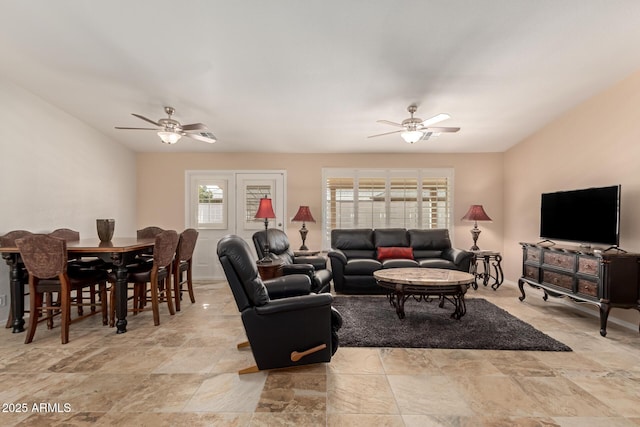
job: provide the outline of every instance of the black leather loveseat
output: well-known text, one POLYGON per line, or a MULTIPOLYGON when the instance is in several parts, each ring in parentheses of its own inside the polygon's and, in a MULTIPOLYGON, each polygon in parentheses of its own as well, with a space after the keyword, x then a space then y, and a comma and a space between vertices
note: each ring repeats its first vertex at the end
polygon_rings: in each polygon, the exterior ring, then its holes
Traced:
POLYGON ((373 275, 374 271, 384 268, 417 267, 453 269, 468 272, 473 254, 464 250, 452 248, 448 229, 411 230, 397 229, 336 229, 331 231, 331 251, 327 254, 331 262, 335 292, 349 294, 372 294, 385 292, 377 285, 373 275))

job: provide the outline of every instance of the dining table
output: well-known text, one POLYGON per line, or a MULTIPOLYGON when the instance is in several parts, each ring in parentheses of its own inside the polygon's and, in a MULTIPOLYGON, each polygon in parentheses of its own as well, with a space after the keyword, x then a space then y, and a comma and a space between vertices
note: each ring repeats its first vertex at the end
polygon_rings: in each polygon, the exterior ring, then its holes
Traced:
MULTIPOLYGON (((69 259, 84 257, 96 257, 101 259, 112 266, 116 278, 115 285, 115 291, 116 333, 121 334, 126 332, 127 320, 127 283, 128 271, 127 266, 135 263, 136 256, 152 253, 155 242, 154 238, 117 237, 108 242, 104 242, 97 238, 89 238, 72 241, 67 241, 67 251, 69 259)), ((12 333, 19 333, 24 331, 24 289, 27 285, 23 279, 20 270, 23 266, 18 248, 14 246, 0 246, 0 253, 10 269, 10 289, 11 309, 13 314, 12 333)))

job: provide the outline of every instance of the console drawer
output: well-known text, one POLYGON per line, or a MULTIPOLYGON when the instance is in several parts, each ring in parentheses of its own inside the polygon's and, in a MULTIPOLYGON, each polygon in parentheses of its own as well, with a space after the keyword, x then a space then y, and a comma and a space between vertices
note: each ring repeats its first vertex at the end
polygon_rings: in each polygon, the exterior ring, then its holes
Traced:
POLYGON ((549 284, 567 289, 571 291, 573 290, 573 276, 555 272, 546 270, 543 270, 542 275, 542 282, 549 284))
POLYGON ((550 252, 545 252, 543 263, 549 265, 554 266, 573 271, 574 267, 575 257, 576 256, 567 254, 550 252))
POLYGON ((598 296, 598 283, 583 279, 578 279, 578 293, 580 293, 591 296, 596 297, 598 296))
POLYGON ((527 265, 525 265, 524 268, 524 274, 525 278, 530 279, 537 282, 539 279, 539 269, 540 268, 527 265))
POLYGON ((526 250, 526 254, 525 261, 528 261, 533 262, 539 264, 541 260, 541 249, 529 247, 527 247, 526 250))
POLYGON ((581 273, 596 276, 598 275, 599 263, 598 259, 596 258, 580 256, 578 259, 578 272, 581 273))

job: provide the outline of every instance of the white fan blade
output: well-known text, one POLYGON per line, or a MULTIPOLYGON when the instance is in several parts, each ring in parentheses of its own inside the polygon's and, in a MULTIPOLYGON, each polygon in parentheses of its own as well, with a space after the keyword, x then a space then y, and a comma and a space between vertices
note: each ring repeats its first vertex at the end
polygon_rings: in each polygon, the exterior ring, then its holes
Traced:
POLYGON ((202 130, 206 130, 207 128, 207 126, 201 123, 193 123, 195 124, 191 124, 183 125, 182 128, 185 131, 202 130))
POLYGON ((150 128, 143 128, 125 127, 120 127, 116 126, 115 129, 133 130, 148 130, 159 131, 162 129, 150 128))
POLYGON ((457 132, 461 129, 458 127, 433 127, 429 126, 431 127, 420 129, 428 132, 432 132, 436 133, 441 132, 448 132, 450 133, 457 132))
POLYGON ((440 113, 430 118, 425 120, 422 122, 422 126, 427 127, 450 118, 450 115, 445 113, 440 113))
POLYGON ((138 114, 132 113, 132 115, 143 120, 153 124, 159 127, 161 127, 162 126, 158 123, 152 120, 138 114))
POLYGON ((385 133, 368 136, 367 138, 370 138, 382 136, 397 133, 404 132, 404 130, 396 130, 398 131, 393 131, 385 133))
POLYGON ((210 132, 192 133, 182 132, 182 135, 196 140, 206 142, 212 144, 216 142, 217 140, 215 136, 211 133, 210 132))
POLYGON ((377 120, 378 123, 388 124, 394 126, 399 127, 403 127, 405 126, 399 123, 393 122, 386 120, 377 120))

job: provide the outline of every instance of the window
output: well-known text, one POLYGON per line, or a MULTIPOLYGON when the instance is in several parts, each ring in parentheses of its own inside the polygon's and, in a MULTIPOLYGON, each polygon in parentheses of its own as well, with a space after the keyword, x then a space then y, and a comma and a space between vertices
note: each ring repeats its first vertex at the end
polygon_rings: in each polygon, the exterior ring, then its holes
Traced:
POLYGON ((196 228, 221 229, 227 228, 226 184, 226 180, 198 180, 196 186, 198 193, 196 215, 196 228))
POLYGON ((332 229, 343 228, 418 228, 422 229, 449 228, 452 223, 453 169, 402 169, 384 170, 362 169, 323 169, 323 180, 325 199, 323 214, 323 222, 324 248, 330 247, 330 233, 332 229))

